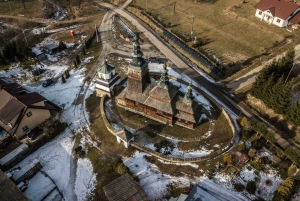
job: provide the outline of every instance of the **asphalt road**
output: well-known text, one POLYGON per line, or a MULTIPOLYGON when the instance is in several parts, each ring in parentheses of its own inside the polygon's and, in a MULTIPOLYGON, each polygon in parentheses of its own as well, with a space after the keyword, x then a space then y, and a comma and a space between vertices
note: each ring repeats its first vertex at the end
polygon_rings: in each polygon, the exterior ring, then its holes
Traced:
MULTIPOLYGON (((151 30, 146 28, 134 18, 126 12, 121 9, 122 8, 117 8, 109 4, 98 1, 100 5, 108 8, 122 16, 128 20, 141 32, 148 38, 150 42, 156 46, 171 62, 175 64, 176 67, 172 68, 178 73, 187 75, 204 88, 213 96, 224 104, 228 109, 236 114, 240 114, 240 109, 234 101, 226 90, 224 86, 218 83, 213 83, 209 81, 201 75, 186 63, 179 55, 175 53, 165 44, 159 39, 155 35, 151 30)), ((105 31, 104 29, 100 32, 105 31)), ((127 3, 129 2, 131 1, 127 1, 127 3)))

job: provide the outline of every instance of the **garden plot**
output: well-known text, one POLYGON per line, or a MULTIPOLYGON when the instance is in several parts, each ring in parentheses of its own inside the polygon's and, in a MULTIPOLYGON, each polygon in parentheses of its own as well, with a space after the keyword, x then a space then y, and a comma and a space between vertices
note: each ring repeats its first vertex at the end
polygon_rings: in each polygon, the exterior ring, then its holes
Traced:
POLYGON ((246 186, 246 184, 250 181, 256 181, 256 191, 254 196, 245 191, 244 193, 248 194, 249 197, 255 198, 255 196, 259 197, 263 198, 265 200, 272 200, 272 196, 270 195, 273 195, 277 188, 282 182, 283 181, 279 175, 278 177, 277 171, 273 169, 269 170, 266 172, 258 171, 254 169, 250 166, 244 166, 244 167, 240 173, 240 179, 238 179, 238 182, 246 186))
POLYGON ((41 200, 47 196, 47 194, 54 190, 55 190, 56 186, 51 180, 51 179, 47 177, 43 174, 40 172, 38 172, 29 182, 28 186, 24 194, 29 200, 38 201, 36 200, 41 200))
MULTIPOLYGON (((138 177, 139 183, 143 188, 151 200, 158 200, 163 198, 169 194, 169 190, 168 186, 172 184, 179 188, 182 188, 190 185, 190 181, 197 184, 208 192, 221 200, 232 201, 238 201, 249 200, 241 194, 235 191, 231 188, 227 188, 222 183, 218 184, 209 179, 205 176, 201 177, 197 177, 193 179, 186 177, 175 177, 170 175, 164 174, 160 172, 157 166, 148 162, 144 157, 151 156, 143 152, 136 151, 131 157, 124 157, 123 162, 130 170, 134 175, 138 177)), ((199 170, 196 169, 196 165, 192 164, 187 164, 195 168, 195 171, 202 171, 201 169, 199 170)), ((227 178, 222 179, 223 176, 220 176, 220 180, 226 180, 227 178)), ((171 164, 178 165, 175 163, 171 164)), ((183 164, 178 164, 179 166, 183 164)))

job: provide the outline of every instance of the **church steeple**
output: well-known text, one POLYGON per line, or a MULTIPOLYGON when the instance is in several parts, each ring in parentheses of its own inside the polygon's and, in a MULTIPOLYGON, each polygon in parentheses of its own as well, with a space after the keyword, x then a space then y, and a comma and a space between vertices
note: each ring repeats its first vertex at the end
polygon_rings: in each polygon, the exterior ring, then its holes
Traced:
POLYGON ((185 95, 183 101, 187 103, 191 103, 190 104, 192 103, 194 98, 192 94, 192 80, 189 84, 187 93, 185 95))
POLYGON ((148 64, 143 57, 143 54, 141 50, 139 42, 137 38, 136 37, 133 43, 133 47, 132 60, 128 66, 128 73, 127 88, 129 91, 133 91, 141 93, 143 92, 145 88, 147 83, 150 84, 150 79, 148 67, 148 64))
POLYGON ((143 57, 143 55, 144 55, 142 51, 141 52, 140 44, 137 37, 135 37, 133 44, 133 48, 132 59, 131 64, 130 62, 131 67, 139 69, 144 69, 145 67, 146 62, 143 57))

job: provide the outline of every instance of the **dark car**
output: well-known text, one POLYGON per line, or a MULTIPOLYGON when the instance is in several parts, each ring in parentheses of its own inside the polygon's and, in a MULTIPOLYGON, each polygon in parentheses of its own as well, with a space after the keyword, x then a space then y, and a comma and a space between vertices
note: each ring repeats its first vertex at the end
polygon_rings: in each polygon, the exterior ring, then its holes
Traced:
POLYGON ((43 69, 39 68, 40 69, 33 70, 32 72, 34 76, 37 76, 45 72, 47 70, 43 69))
POLYGON ((44 81, 42 85, 44 87, 46 87, 54 85, 54 81, 52 79, 48 79, 44 81))
POLYGON ((41 128, 37 127, 36 127, 30 131, 27 135, 31 140, 35 140, 37 137, 43 133, 43 130, 41 128))

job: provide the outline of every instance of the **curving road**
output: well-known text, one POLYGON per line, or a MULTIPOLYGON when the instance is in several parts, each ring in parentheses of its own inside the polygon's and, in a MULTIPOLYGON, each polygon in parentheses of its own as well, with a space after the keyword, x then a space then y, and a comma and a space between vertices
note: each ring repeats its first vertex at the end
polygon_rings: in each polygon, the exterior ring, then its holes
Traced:
MULTIPOLYGON (((241 109, 232 99, 227 91, 226 91, 224 86, 217 83, 213 83, 209 81, 188 65, 179 55, 175 53, 155 35, 152 30, 146 28, 138 21, 133 17, 126 12, 121 9, 131 2, 128 0, 121 8, 117 8, 110 4, 98 0, 95 1, 101 5, 108 8, 113 11, 117 13, 128 20, 141 32, 148 38, 150 42, 156 46, 164 55, 176 65, 174 69, 177 73, 184 74, 191 78, 199 85, 203 88, 207 90, 208 93, 215 98, 222 102, 224 107, 236 114, 240 114, 241 109)), ((107 29, 101 29, 100 28, 101 32, 107 31, 107 29)), ((105 53, 108 51, 104 49, 105 53)))

